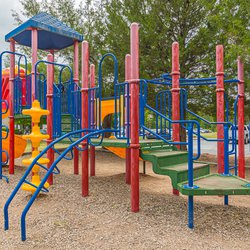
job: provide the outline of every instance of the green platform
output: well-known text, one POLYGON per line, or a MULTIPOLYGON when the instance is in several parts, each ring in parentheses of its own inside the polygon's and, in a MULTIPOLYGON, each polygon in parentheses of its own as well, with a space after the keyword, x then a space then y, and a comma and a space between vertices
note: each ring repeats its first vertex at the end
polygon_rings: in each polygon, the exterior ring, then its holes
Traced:
POLYGON ((198 188, 193 189, 185 188, 184 185, 188 183, 187 182, 183 182, 178 184, 178 188, 181 193, 185 195, 250 195, 250 185, 248 181, 239 177, 233 175, 227 176, 219 174, 210 174, 208 175, 194 179, 194 185, 198 187, 198 188), (247 184, 249 185, 247 188, 247 184))
MULTIPOLYGON (((127 140, 119 139, 114 139, 104 138, 101 144, 101 146, 106 147, 113 147, 122 148, 126 148, 128 147, 127 142, 127 140)), ((173 149, 174 147, 167 144, 160 140, 144 140, 144 139, 139 141, 140 147, 141 148, 150 147, 148 148, 155 147, 162 147, 164 146, 173 149)), ((98 139, 91 139, 91 142, 95 144, 97 144, 102 140, 98 139)))

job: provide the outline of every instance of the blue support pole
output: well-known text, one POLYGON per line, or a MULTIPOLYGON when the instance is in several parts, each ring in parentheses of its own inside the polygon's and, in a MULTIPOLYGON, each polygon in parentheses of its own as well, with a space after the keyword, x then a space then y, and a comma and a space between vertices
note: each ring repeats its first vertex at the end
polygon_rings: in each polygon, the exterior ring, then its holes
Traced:
MULTIPOLYGON (((188 125, 188 184, 189 188, 193 188, 193 125, 194 124, 190 123, 188 125)), ((190 195, 188 197, 188 226, 191 230, 194 226, 194 202, 193 197, 194 196, 190 195)))
MULTIPOLYGON (((229 146, 228 133, 229 129, 227 124, 224 124, 224 173, 225 175, 229 175, 229 146)), ((224 205, 228 205, 228 195, 225 195, 224 198, 224 205)))
POLYGON ((193 196, 189 195, 188 198, 188 227, 191 229, 195 228, 194 227, 194 203, 193 196))

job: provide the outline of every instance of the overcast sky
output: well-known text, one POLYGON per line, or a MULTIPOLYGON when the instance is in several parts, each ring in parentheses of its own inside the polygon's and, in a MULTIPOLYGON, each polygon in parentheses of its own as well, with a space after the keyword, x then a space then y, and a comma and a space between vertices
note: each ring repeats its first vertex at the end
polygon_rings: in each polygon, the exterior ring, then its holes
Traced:
POLYGON ((9 44, 5 42, 5 35, 15 28, 13 17, 12 18, 11 11, 12 9, 17 10, 20 8, 19 0, 0 0, 0 51, 7 50, 9 49, 9 44))

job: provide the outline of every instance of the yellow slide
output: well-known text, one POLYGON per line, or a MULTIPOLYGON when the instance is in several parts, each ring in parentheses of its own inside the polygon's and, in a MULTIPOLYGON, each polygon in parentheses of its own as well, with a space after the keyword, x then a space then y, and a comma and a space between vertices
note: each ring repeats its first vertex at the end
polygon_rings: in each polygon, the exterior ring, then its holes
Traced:
MULTIPOLYGON (((15 158, 21 157, 24 152, 27 144, 26 140, 22 138, 23 137, 19 135, 15 135, 15 144, 14 142, 15 150, 15 158)), ((9 154, 9 137, 8 135, 7 139, 3 139, 2 142, 2 149, 8 152, 9 154)), ((2 153, 2 162, 5 162, 7 159, 7 157, 5 153, 2 153)), ((6 136, 6 132, 2 131, 2 137, 5 138, 6 136)))
POLYGON ((102 101, 101 111, 102 111, 101 117, 102 121, 103 121, 106 116, 114 113, 115 111, 115 103, 114 99, 109 99, 111 100, 106 100, 102 101))

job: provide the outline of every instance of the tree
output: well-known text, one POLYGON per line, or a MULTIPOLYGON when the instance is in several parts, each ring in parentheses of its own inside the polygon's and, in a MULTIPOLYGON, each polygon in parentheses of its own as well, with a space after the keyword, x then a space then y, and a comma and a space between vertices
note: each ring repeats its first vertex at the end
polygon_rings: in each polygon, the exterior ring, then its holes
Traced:
MULTIPOLYGON (((119 73, 121 81, 124 77, 124 57, 129 51, 129 27, 132 22, 140 22, 140 78, 147 78, 159 77, 162 73, 171 71, 171 43, 178 40, 180 46, 180 61, 181 77, 200 77, 215 76, 215 44, 223 44, 225 48, 225 70, 227 77, 232 78, 236 77, 236 59, 239 54, 243 55, 246 69, 250 67, 250 36, 249 0, 143 0, 139 1, 127 0, 88 0, 77 6, 74 0, 20 0, 23 9, 21 14, 26 17, 30 17, 42 10, 50 13, 78 31, 84 34, 86 39, 90 41, 91 55, 91 62, 97 63, 101 55, 110 52, 115 53, 119 61, 119 73)), ((190 108, 195 112, 215 116, 215 88, 210 86, 190 88, 189 91, 190 108)), ((104 72, 107 76, 105 81, 109 82, 112 78, 113 65, 111 61, 107 61, 104 68, 104 72)), ((70 62, 72 61, 72 51, 69 49, 61 52, 61 56, 70 62)), ((150 85, 149 98, 153 105, 155 93, 155 87, 150 85)), ((235 89, 230 86, 229 97, 231 105, 236 94, 235 89)), ((249 71, 246 70, 246 95, 249 96, 249 71)), ((21 22, 20 16, 14 11, 14 17, 17 22, 21 22)))

